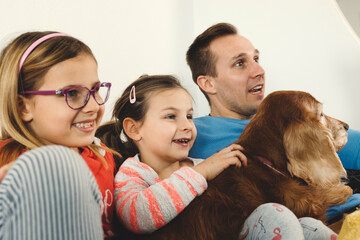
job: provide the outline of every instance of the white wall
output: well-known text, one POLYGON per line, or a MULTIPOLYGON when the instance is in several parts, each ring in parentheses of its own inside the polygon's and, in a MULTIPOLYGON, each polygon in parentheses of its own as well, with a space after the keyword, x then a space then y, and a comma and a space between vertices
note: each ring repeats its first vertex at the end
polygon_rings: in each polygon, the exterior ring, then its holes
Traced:
POLYGON ((230 22, 238 28, 239 32, 251 40, 261 53, 261 63, 266 70, 267 86, 267 93, 277 90, 290 89, 308 91, 324 104, 324 109, 327 114, 348 122, 352 128, 360 130, 360 80, 360 42, 339 11, 335 0, 222 0, 104 0, 0 0, 0 48, 23 31, 52 30, 65 32, 84 41, 91 47, 99 63, 99 73, 101 80, 113 82, 112 95, 106 110, 105 121, 110 119, 113 105, 125 87, 143 73, 152 74, 176 74, 191 92, 196 102, 195 109, 197 115, 207 114, 209 110, 205 99, 192 81, 190 72, 185 61, 185 52, 195 37, 211 25, 218 22, 230 22))
POLYGON ((347 20, 350 24, 358 36, 360 36, 360 1, 358 0, 336 0, 343 13, 347 20))

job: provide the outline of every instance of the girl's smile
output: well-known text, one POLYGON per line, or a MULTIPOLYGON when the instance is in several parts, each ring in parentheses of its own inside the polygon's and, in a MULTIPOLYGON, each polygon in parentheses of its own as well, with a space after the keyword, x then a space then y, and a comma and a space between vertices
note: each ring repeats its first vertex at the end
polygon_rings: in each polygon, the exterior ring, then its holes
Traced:
POLYGON ((77 122, 79 123, 74 123, 73 126, 74 126, 80 130, 80 131, 89 132, 90 132, 94 131, 95 125, 95 120, 85 120, 87 121, 77 122))
POLYGON ((190 140, 191 142, 191 138, 179 138, 181 139, 177 139, 173 140, 173 142, 183 147, 188 147, 189 145, 190 140))

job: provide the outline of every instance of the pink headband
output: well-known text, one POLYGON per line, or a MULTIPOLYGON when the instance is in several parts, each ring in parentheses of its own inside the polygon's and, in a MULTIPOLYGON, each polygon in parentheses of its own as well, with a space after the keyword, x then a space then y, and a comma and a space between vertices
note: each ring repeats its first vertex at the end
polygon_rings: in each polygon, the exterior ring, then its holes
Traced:
POLYGON ((67 36, 67 34, 61 33, 53 33, 46 35, 40 38, 30 45, 27 49, 23 54, 20 60, 19 67, 19 73, 20 73, 22 66, 24 62, 29 55, 38 45, 47 40, 54 37, 63 36, 67 36))

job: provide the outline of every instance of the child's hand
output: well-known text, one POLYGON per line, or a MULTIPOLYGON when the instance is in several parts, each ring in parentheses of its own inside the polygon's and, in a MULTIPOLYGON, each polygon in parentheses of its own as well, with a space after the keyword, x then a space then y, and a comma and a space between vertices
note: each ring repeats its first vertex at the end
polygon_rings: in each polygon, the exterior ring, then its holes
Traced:
POLYGON ((239 167, 247 165, 247 159, 245 155, 240 151, 244 151, 243 147, 237 144, 233 144, 223 149, 217 153, 206 159, 197 165, 192 168, 201 174, 208 180, 212 180, 224 170, 231 165, 235 165, 239 167))
POLYGON ((0 168, 0 184, 7 173, 8 171, 11 167, 14 162, 10 162, 12 163, 9 163, 5 165, 0 168))

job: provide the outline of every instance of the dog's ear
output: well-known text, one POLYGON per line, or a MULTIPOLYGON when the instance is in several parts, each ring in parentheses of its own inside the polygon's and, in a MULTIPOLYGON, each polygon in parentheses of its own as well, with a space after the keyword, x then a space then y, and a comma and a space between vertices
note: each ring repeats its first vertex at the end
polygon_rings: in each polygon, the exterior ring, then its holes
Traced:
POLYGON ((288 161, 287 167, 290 174, 302 179, 310 185, 320 185, 323 187, 339 182, 340 178, 347 175, 335 150, 331 133, 326 127, 319 122, 308 120, 305 122, 295 122, 290 124, 285 131, 283 142, 288 161))

